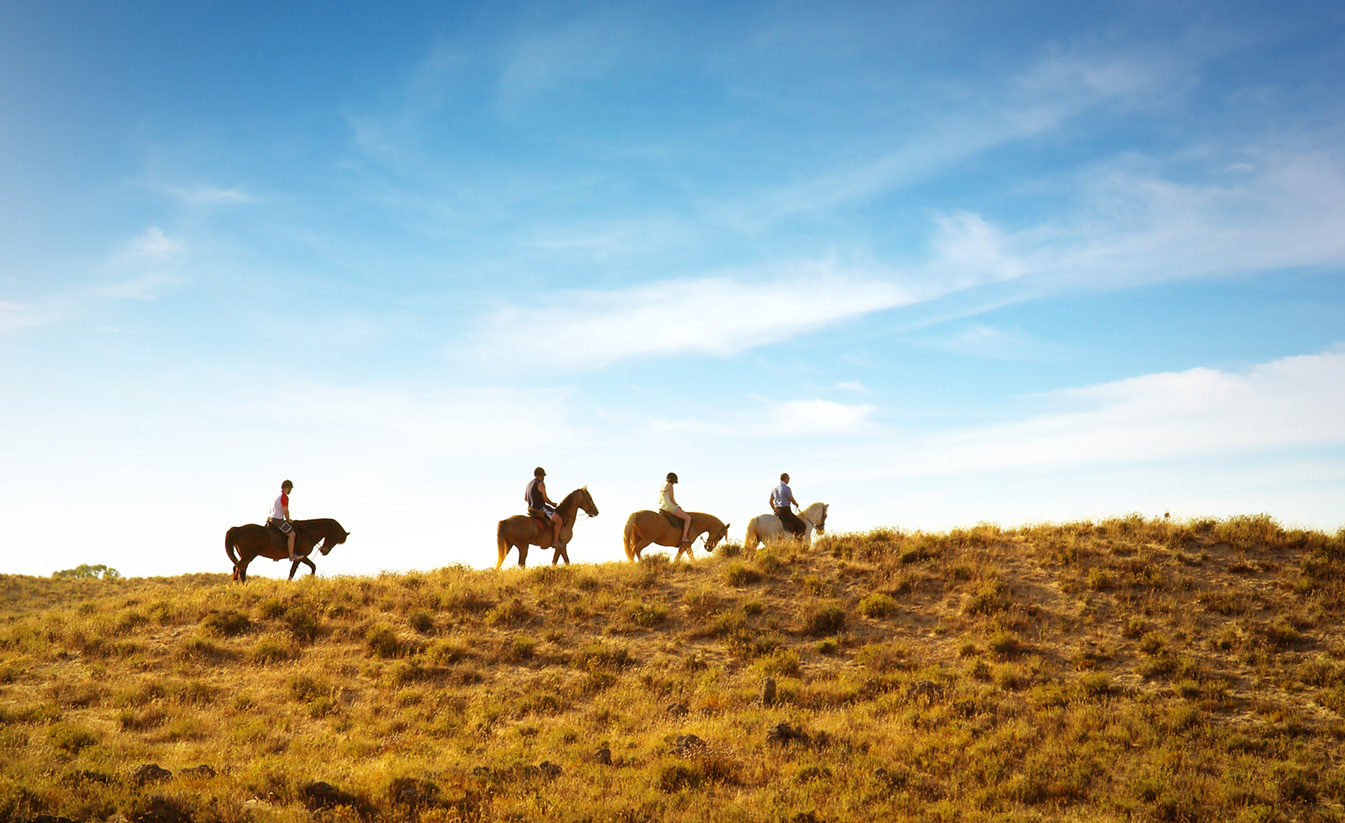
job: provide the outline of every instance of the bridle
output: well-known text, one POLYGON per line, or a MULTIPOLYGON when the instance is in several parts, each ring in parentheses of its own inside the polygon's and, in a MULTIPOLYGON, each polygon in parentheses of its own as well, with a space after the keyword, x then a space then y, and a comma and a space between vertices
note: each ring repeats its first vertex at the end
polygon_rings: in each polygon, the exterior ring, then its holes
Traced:
POLYGON ((804 521, 815 530, 820 530, 825 522, 826 516, 826 508, 824 507, 822 516, 820 520, 814 523, 806 514, 806 509, 800 509, 798 515, 804 521))

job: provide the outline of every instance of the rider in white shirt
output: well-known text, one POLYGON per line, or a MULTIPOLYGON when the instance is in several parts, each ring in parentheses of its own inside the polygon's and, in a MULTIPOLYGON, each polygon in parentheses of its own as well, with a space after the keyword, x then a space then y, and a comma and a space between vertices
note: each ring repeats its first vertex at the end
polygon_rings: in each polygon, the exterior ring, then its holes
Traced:
POLYGON ((788 473, 781 473, 780 478, 780 483, 772 489, 769 501, 772 510, 780 520, 785 530, 798 536, 802 536, 806 532, 806 527, 802 520, 791 511, 791 506, 801 508, 795 499, 788 484, 790 479, 788 473))
POLYGON ((293 487, 291 480, 284 480, 281 487, 281 493, 274 501, 269 515, 267 519, 267 525, 278 530, 287 537, 287 545, 290 562, 296 561, 295 548, 295 533, 291 520, 289 510, 289 493, 293 487))

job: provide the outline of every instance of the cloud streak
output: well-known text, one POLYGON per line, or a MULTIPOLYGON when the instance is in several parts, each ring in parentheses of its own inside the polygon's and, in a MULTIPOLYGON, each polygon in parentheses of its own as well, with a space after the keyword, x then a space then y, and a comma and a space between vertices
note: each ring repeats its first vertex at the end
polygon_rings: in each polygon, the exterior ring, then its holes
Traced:
POLYGON ((903 459, 890 463, 899 468, 888 476, 922 476, 968 472, 1141 464, 1195 458, 1263 453, 1278 450, 1331 448, 1345 445, 1345 349, 1337 348, 1326 352, 1278 359, 1237 372, 1203 368, 1155 374, 1045 394, 1037 399, 1049 410, 1021 421, 942 435, 898 447, 903 459))
POLYGON ((621 360, 689 354, 724 357, 876 311, 909 303, 913 298, 903 287, 869 274, 843 271, 826 263, 789 266, 771 277, 710 277, 692 280, 662 280, 622 289, 549 292, 545 300, 525 306, 506 305, 487 316, 469 342, 466 355, 488 364, 528 369, 536 360, 535 343, 525 330, 544 323, 548 341, 547 366, 571 369, 599 368, 621 360))

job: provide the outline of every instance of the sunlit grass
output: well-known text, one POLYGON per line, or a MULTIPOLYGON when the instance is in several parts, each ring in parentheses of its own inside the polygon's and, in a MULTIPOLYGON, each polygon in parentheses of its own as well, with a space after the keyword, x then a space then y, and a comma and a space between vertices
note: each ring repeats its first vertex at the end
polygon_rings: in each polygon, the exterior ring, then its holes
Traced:
POLYGON ((1342 819, 1345 775, 1337 754, 1345 731, 1345 534, 1284 530, 1265 516, 1175 523, 1135 517, 1009 530, 987 525, 937 535, 886 530, 824 537, 809 551, 774 544, 749 555, 736 546, 690 565, 656 554, 639 563, 495 571, 449 568, 403 575, 232 583, 221 575, 99 581, 0 576, 0 820, 55 814, 78 820, 133 819, 155 808, 198 820, 782 820, 1251 820, 1342 819), (172 776, 137 771, 154 763, 172 776))

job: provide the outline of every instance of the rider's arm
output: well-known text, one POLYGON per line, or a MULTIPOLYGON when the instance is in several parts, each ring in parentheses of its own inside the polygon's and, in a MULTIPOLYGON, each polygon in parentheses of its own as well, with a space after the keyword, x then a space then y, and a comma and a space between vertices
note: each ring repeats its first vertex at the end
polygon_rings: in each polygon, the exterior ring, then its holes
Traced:
POLYGON ((793 507, 801 509, 801 504, 794 498, 791 488, 790 493, 790 498, 789 503, 793 505, 793 507))
POLYGON ((545 484, 544 482, 540 482, 537 487, 541 494, 543 501, 547 504, 553 507, 559 506, 555 502, 550 499, 546 491, 545 484))

